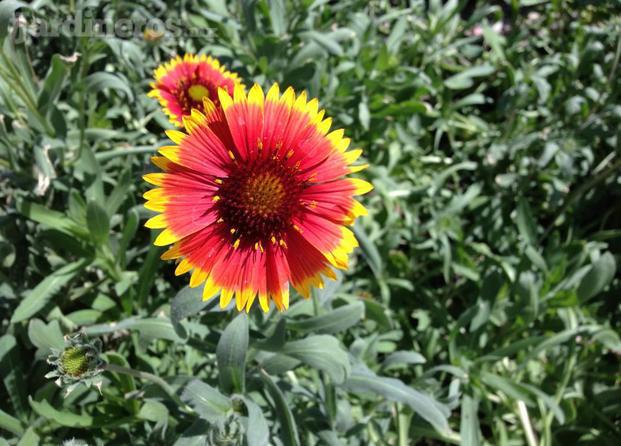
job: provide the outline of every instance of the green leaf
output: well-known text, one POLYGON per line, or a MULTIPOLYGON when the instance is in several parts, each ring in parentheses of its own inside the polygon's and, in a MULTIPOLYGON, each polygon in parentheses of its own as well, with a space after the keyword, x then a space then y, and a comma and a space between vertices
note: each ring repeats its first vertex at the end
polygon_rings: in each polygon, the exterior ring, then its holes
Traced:
POLYGON ((331 334, 346 330, 359 322, 363 318, 365 306, 363 302, 356 302, 331 310, 323 315, 300 320, 288 320, 287 325, 290 329, 306 333, 311 332, 331 334))
POLYGON ((393 26, 390 34, 386 40, 386 46, 389 52, 394 54, 398 54, 399 48, 407 30, 408 24, 408 19, 405 17, 400 17, 393 26))
POLYGON ((139 222, 139 216, 138 212, 134 207, 127 212, 126 219, 121 238, 119 242, 117 251, 120 258, 119 263, 125 267, 126 261, 126 252, 128 247, 131 240, 134 236, 138 228, 139 222))
POLYGON ((162 263, 160 259, 161 249, 155 245, 151 245, 139 273, 137 297, 136 296, 137 303, 140 307, 144 305, 150 290, 155 280, 156 274, 162 263))
POLYGON ((286 340, 286 327, 287 323, 285 318, 280 318, 277 323, 267 330, 265 333, 266 339, 253 340, 253 347, 263 350, 275 352, 279 352, 284 345, 286 340))
POLYGON ((586 330, 586 327, 579 327, 581 326, 571 329, 564 330, 555 334, 551 336, 545 337, 540 338, 541 342, 532 350, 528 354, 528 359, 533 358, 540 354, 540 353, 564 343, 568 341, 573 338, 580 333, 586 330))
POLYGON ((535 247, 530 245, 525 248, 525 253, 528 258, 541 272, 546 273, 548 272, 548 268, 544 258, 541 255, 535 248, 535 247))
POLYGON ((266 372, 272 375, 280 375, 301 365, 301 361, 300 360, 287 355, 277 353, 277 354, 268 355, 260 360, 260 364, 266 372))
POLYGON ((328 34, 321 33, 317 31, 306 31, 299 34, 300 38, 304 40, 308 40, 313 41, 322 47, 330 53, 336 56, 343 56, 343 50, 341 46, 336 39, 332 35, 328 34))
POLYGON ((315 433, 320 438, 321 442, 320 444, 327 446, 344 446, 344 444, 335 431, 331 430, 323 430, 315 433))
POLYGON ((144 403, 137 414, 138 418, 150 421, 155 422, 157 427, 155 428, 164 429, 167 427, 168 423, 169 411, 167 407, 159 401, 152 399, 146 399, 144 403))
POLYGON ((42 175, 51 180, 57 177, 57 175, 53 165, 52 164, 49 157, 49 148, 43 147, 37 145, 33 147, 35 162, 37 167, 42 175))
POLYGON ((386 309, 382 304, 376 301, 370 299, 364 298, 363 302, 365 306, 365 316, 367 320, 371 320, 376 322, 380 328, 387 330, 391 328, 391 319, 387 316, 386 309))
POLYGON ((246 431, 246 439, 248 446, 267 446, 269 443, 269 428, 266 420, 260 407, 249 398, 247 397, 240 397, 246 406, 248 414, 248 423, 246 431))
POLYGON ((416 352, 410 351, 399 351, 391 353, 383 362, 382 365, 382 369, 385 370, 402 366, 406 366, 426 363, 425 358, 420 354, 416 352))
MULTIPOLYGON (((109 371, 109 373, 112 378, 112 385, 124 394, 128 394, 132 392, 135 392, 137 387, 135 378, 131 375, 109 371)), ((111 352, 109 351, 102 355, 104 360, 109 364, 116 365, 121 367, 130 368, 130 365, 125 357, 115 352, 111 352)), ((128 409, 135 415, 139 410, 139 401, 133 399, 127 402, 126 407, 128 409)))
POLYGON ((27 319, 33 316, 43 309, 52 297, 64 286, 77 275, 81 272, 84 267, 89 263, 87 259, 83 259, 78 261, 68 264, 51 274, 43 280, 33 289, 32 289, 20 303, 14 312, 11 319, 11 323, 17 323, 27 319))
POLYGON ((483 94, 477 93, 472 93, 459 100, 452 104, 452 105, 455 110, 459 110, 460 108, 469 106, 474 105, 480 105, 486 103, 487 99, 483 94))
POLYGON ((599 259, 592 264, 591 268, 582 279, 577 291, 577 295, 580 302, 585 302, 599 294, 613 279, 616 271, 616 262, 614 256, 609 252, 605 252, 599 259))
POLYGON ((461 420, 460 429, 461 445, 466 446, 477 446, 481 444, 481 435, 478 417, 478 409, 479 401, 467 395, 463 395, 461 405, 461 420))
POLYGON ((225 329, 221 336, 217 346, 216 352, 221 390, 229 394, 233 392, 244 393, 245 385, 245 363, 249 340, 248 327, 248 316, 244 313, 240 313, 225 329))
POLYGON ((18 419, 5 412, 0 409, 0 428, 5 430, 11 432, 16 435, 21 435, 24 431, 20 422, 18 419))
POLYGON ((447 373, 452 375, 458 378, 463 381, 465 381, 468 379, 468 375, 462 368, 455 366, 446 364, 442 364, 431 368, 425 371, 425 373, 421 376, 426 377, 432 376, 436 373, 447 373))
POLYGON ((474 85, 473 79, 479 77, 484 77, 494 73, 495 69, 492 65, 486 64, 476 66, 463 70, 456 74, 444 80, 444 83, 447 88, 456 90, 469 88, 474 85))
POLYGON ((481 372, 480 378, 483 383, 505 394, 510 398, 523 401, 529 406, 533 406, 534 402, 531 397, 528 390, 523 386, 520 383, 514 382, 508 379, 488 372, 481 372))
POLYGON ((70 412, 58 410, 51 406, 46 400, 40 401, 36 401, 31 398, 29 399, 30 405, 37 414, 47 419, 55 422, 63 426, 78 428, 79 427, 89 427, 93 425, 93 417, 86 414, 78 414, 70 412))
POLYGON ((565 416, 563 411, 559 404, 554 400, 555 399, 538 388, 532 385, 524 383, 521 383, 521 386, 525 389, 529 391, 535 396, 541 400, 550 410, 554 415, 557 420, 560 424, 564 424, 565 420, 565 416))
POLYGON ((191 288, 188 285, 178 292, 171 302, 171 311, 170 315, 171 321, 176 333, 183 338, 187 338, 187 334, 180 322, 187 317, 197 314, 207 306, 210 302, 202 300, 202 289, 199 287, 191 288))
POLYGON ((483 326, 489 319, 491 313, 491 309, 489 301, 478 299, 475 309, 475 313, 470 323, 469 331, 473 332, 477 330, 483 326))
POLYGON ((269 10, 272 27, 275 35, 280 36, 286 33, 287 29, 286 14, 286 8, 284 0, 269 0, 269 10))
POLYGON ((437 430, 442 433, 449 433, 450 429, 448 425, 448 409, 439 403, 429 395, 415 390, 405 384, 401 381, 397 379, 378 376, 367 370, 356 370, 345 383, 346 388, 355 393, 373 393, 392 401, 408 405, 411 409, 432 425, 437 430))
POLYGON ((109 233, 110 227, 109 217, 106 211, 99 204, 94 201, 89 201, 87 208, 87 224, 91 238, 96 245, 101 246, 107 241, 109 233))
POLYGON ((535 275, 529 271, 525 271, 520 274, 516 286, 516 293, 520 298, 518 303, 522 309, 522 314, 525 320, 529 321, 534 320, 539 310, 539 292, 536 281, 535 275))
POLYGON ((546 339, 546 337, 542 336, 531 336, 529 338, 517 341, 506 346, 498 349, 488 354, 481 356, 477 359, 478 362, 491 361, 497 361, 505 357, 510 357, 515 354, 521 352, 525 350, 532 345, 534 345, 546 339))
POLYGON ((341 346, 339 342, 335 337, 327 335, 315 335, 298 340, 286 343, 280 353, 290 356, 303 362, 312 367, 326 372, 334 383, 342 383, 349 376, 351 369, 347 353, 341 346))
POLYGON ((102 324, 93 325, 84 328, 85 333, 91 336, 96 336, 126 330, 136 330, 144 337, 150 339, 163 339, 179 343, 183 342, 183 339, 178 336, 174 329, 170 320, 161 318, 129 318, 122 321, 102 324))
POLYGON ((325 51, 320 45, 313 41, 309 41, 298 51, 291 61, 289 68, 299 68, 304 66, 312 62, 325 56, 325 51))
POLYGON ((390 104, 377 111, 373 111, 374 117, 384 117, 388 116, 397 117, 402 116, 405 114, 423 114, 427 113, 427 106, 423 102, 416 100, 413 99, 409 100, 390 104))
POLYGON ((360 245, 360 247, 368 264, 376 278, 381 279, 383 268, 381 257, 374 242, 370 240, 366 233, 360 224, 357 221, 353 228, 353 231, 360 245))
POLYGON ((40 438, 36 433, 33 427, 29 427, 20 440, 17 444, 17 446, 38 446, 40 442, 40 438))
POLYGON ((61 213, 47 208, 37 204, 21 200, 16 201, 16 208, 22 215, 39 223, 51 229, 60 231, 71 236, 75 236, 88 241, 88 232, 85 228, 81 227, 75 222, 68 217, 61 213))
POLYGON ((199 416, 211 423, 215 423, 224 419, 228 411, 232 409, 231 401, 225 396, 221 394, 218 390, 199 380, 195 379, 186 386, 180 398, 193 408, 199 416))
POLYGON ((2 370, 1 377, 16 414, 20 418, 25 418, 28 412, 27 407, 28 405, 26 396, 27 386, 24 377, 26 376, 20 349, 14 336, 10 334, 6 334, 0 338, 0 370, 2 370))
POLYGON ((175 332, 169 320, 158 318, 147 318, 145 319, 141 319, 135 320, 133 324, 130 325, 130 328, 138 331, 143 337, 151 339, 163 339, 179 343, 183 341, 175 332))
POLYGON ((368 105, 365 100, 359 102, 358 109, 358 117, 363 129, 367 130, 369 129, 371 116, 369 110, 368 105))
POLYGON ((62 60, 59 54, 54 54, 51 60, 51 64, 38 97, 38 106, 40 111, 44 114, 48 112, 54 104, 60 94, 64 81, 68 73, 67 63, 62 60))
POLYGON ((290 409, 290 405, 280 389, 268 374, 261 370, 261 378, 266 387, 267 392, 270 394, 274 403, 274 408, 276 413, 276 417, 279 421, 282 429, 282 433, 281 440, 285 446, 300 446, 300 442, 296 422, 290 409))
POLYGON ((119 208, 128 197, 128 191, 131 185, 131 173, 130 169, 125 169, 119 177, 116 185, 106 200, 105 207, 106 214, 111 217, 117 212, 119 208))
POLYGON ((517 211, 517 224, 520 234, 526 243, 530 245, 536 245, 537 241, 537 227, 530 207, 527 201, 523 197, 519 197, 516 213, 517 211))
POLYGON ((609 328, 604 328, 592 336, 592 340, 600 343, 617 354, 621 354, 621 340, 617 332, 609 328))
POLYGON ((453 165, 445 169, 440 173, 434 176, 433 180, 432 185, 429 191, 430 195, 433 196, 437 194, 443 187, 447 179, 457 174, 461 170, 467 170, 472 171, 478 168, 478 164, 471 161, 465 161, 453 165))
POLYGON ((489 45, 496 56, 501 60, 505 60, 505 56, 504 54, 503 47, 506 42, 506 38, 497 32, 486 23, 483 23, 483 35, 485 40, 489 45))
POLYGON ((51 349, 62 350, 65 344, 62 332, 58 320, 53 320, 46 324, 39 319, 33 319, 29 321, 28 330, 28 335, 30 340, 37 348, 42 350, 47 354, 51 349))
POLYGON ((89 93, 96 93, 105 89, 111 89, 123 93, 130 101, 134 100, 132 91, 127 82, 123 80, 115 74, 107 72, 98 72, 90 75, 86 78, 86 88, 89 93))
POLYGON ((208 444, 209 439, 206 434, 209 428, 209 424, 204 420, 199 418, 187 429, 178 437, 173 446, 204 446, 208 444))

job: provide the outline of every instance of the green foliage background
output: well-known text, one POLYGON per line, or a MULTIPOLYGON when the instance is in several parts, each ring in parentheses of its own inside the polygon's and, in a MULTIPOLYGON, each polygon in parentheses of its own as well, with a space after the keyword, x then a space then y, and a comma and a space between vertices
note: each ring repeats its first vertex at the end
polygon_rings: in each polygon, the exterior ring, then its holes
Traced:
POLYGON ((0 2, 0 334, 0 445, 52 445, 74 438, 90 444, 406 445, 411 444, 519 445, 621 445, 620 311, 617 266, 621 245, 620 98, 621 8, 617 1, 507 0, 502 8, 481 2, 319 0, 161 1, 35 1, 30 4, 7 0, 0 2), (364 152, 375 189, 364 200, 371 213, 354 227, 361 245, 348 272, 307 301, 294 295, 290 311, 265 315, 256 307, 248 317, 203 301, 159 257, 161 249, 151 245, 153 234, 141 225, 150 214, 141 206, 149 157, 165 141, 166 118, 146 94, 153 69, 173 54, 200 50, 218 57, 247 81, 267 86, 275 81, 309 91, 364 152), (141 35, 88 37, 64 28, 55 36, 21 38, 7 28, 18 8, 28 23, 91 11, 91 17, 139 22, 154 18, 174 20, 182 36, 147 40, 141 35), (81 386, 68 396, 43 375, 51 370, 45 359, 52 348, 63 349, 63 336, 81 329, 102 340, 106 370, 102 392, 81 386))

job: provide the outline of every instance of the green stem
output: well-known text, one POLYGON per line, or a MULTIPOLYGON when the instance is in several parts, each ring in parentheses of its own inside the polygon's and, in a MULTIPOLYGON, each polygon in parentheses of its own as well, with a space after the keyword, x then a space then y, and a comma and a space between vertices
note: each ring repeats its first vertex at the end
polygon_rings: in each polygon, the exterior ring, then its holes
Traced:
POLYGON ((408 446, 409 442, 408 436, 408 432, 409 428, 408 424, 407 415, 402 412, 400 404, 395 404, 395 409, 396 429, 398 436, 397 446, 408 446))
POLYGON ((617 40, 617 45, 613 62, 610 73, 609 72, 608 81, 609 87, 611 87, 615 74, 617 68, 621 57, 621 34, 620 34, 617 40))
POLYGON ((541 446, 551 446, 552 444, 551 423, 551 419, 550 414, 546 409, 544 402, 539 399, 538 402, 539 409, 542 415, 544 420, 542 431, 542 438, 541 443, 540 441, 541 446))
POLYGON ((322 371, 321 375, 324 386, 324 393, 326 413, 327 413, 331 427, 334 428, 336 417, 337 412, 336 391, 334 385, 330 382, 328 377, 322 371))
POLYGON ((86 91, 85 80, 88 69, 88 47, 81 45, 83 50, 81 60, 79 85, 80 85, 78 96, 78 105, 79 141, 78 152, 76 156, 75 161, 79 160, 81 157, 83 152, 83 148, 85 144, 85 134, 86 120, 85 113, 86 91))
POLYGON ((387 444, 382 437, 376 431, 374 427, 372 422, 368 422, 367 424, 367 428, 369 435, 370 439, 372 440, 372 444, 383 445, 387 444))
POLYGON ((125 148, 120 148, 107 151, 103 152, 99 152, 95 154, 96 159, 101 162, 120 156, 134 155, 138 154, 149 153, 154 153, 158 147, 155 146, 139 146, 135 147, 125 148))
POLYGON ((518 408, 518 418, 520 419, 526 438, 528 446, 538 446, 537 440, 525 403, 520 400, 517 402, 518 408))
MULTIPOLYGON (((555 394, 554 398, 556 403, 560 404, 577 362, 577 355, 575 352, 575 348, 572 344, 571 348, 571 352, 568 360, 564 369, 560 384, 555 394)), ((553 419, 553 413, 548 413, 544 419, 544 432, 551 431, 551 426, 553 419)), ((546 443, 546 445, 551 445, 551 441, 550 443, 546 443)))
POLYGON ((108 363, 103 366, 103 369, 110 372, 123 374, 148 381, 160 387, 167 395, 172 400, 183 410, 188 411, 192 411, 179 397, 171 386, 164 380, 156 375, 113 364, 108 363))
MULTIPOLYGON (((324 407, 331 427, 334 427, 337 409, 337 402, 336 389, 327 375, 323 372, 319 372, 319 377, 322 384, 324 392, 324 407)), ((315 289, 313 289, 311 299, 312 299, 314 316, 319 316, 319 300, 315 289)))

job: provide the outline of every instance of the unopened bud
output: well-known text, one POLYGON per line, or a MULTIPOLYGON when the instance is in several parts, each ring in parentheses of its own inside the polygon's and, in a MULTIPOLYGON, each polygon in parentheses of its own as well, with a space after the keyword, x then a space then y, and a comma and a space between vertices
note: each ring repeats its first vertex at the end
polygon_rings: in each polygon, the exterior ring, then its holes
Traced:
POLYGON ((50 364, 55 366, 55 369, 46 375, 46 378, 56 378, 55 383, 60 387, 66 387, 66 391, 65 396, 72 392, 78 385, 83 384, 87 387, 94 386, 101 390, 102 380, 100 375, 103 370, 102 366, 104 362, 100 359, 101 349, 101 342, 99 339, 89 340, 85 334, 81 332, 70 336, 65 336, 65 348, 63 351, 53 350, 47 361, 50 364))
POLYGON ((212 444, 218 446, 241 446, 243 443, 243 429, 240 423, 238 415, 234 413, 230 413, 225 419, 211 425, 208 435, 210 440, 209 444, 212 444))

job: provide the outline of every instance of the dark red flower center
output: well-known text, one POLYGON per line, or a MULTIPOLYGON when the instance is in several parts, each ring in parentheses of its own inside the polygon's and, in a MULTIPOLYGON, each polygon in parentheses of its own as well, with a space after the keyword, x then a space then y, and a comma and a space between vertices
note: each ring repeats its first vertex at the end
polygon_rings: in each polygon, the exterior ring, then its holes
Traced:
POLYGON ((236 163, 227 178, 223 178, 218 194, 219 199, 217 205, 220 218, 232 235, 232 240, 253 244, 280 241, 284 232, 292 228, 292 219, 302 208, 300 197, 305 185, 296 176, 296 169, 288 166, 278 159, 272 158, 258 160, 240 165, 236 163))
POLYGON ((203 111, 203 98, 210 98, 210 91, 208 86, 204 85, 199 80, 187 81, 183 80, 178 83, 175 93, 174 93, 183 111, 183 115, 189 115, 193 108, 203 111))

